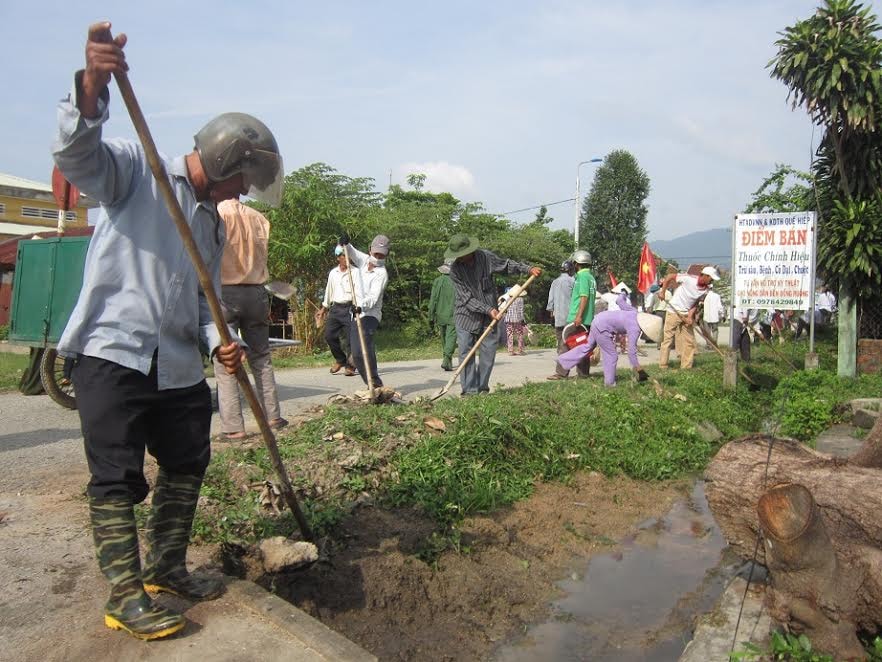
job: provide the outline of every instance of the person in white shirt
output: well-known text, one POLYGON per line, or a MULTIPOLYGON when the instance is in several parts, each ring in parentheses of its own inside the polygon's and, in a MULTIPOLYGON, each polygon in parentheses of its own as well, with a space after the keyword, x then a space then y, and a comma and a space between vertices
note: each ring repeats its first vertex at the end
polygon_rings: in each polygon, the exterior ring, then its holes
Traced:
POLYGON ((355 368, 350 359, 348 342, 352 320, 351 313, 352 295, 346 261, 342 248, 339 245, 335 251, 339 265, 329 272, 322 307, 316 314, 316 325, 325 324, 324 336, 335 361, 329 372, 335 374, 345 366, 345 374, 352 377, 355 373, 355 368))
POLYGON ((350 244, 348 235, 344 234, 340 239, 340 244, 348 254, 353 270, 355 293, 353 315, 360 316, 362 333, 364 337, 365 345, 363 353, 357 325, 353 320, 350 330, 350 346, 353 361, 365 385, 369 384, 366 370, 370 370, 374 389, 384 386, 378 374, 374 336, 382 317, 383 296, 388 279, 385 262, 390 249, 389 238, 383 235, 378 235, 373 239, 368 254, 360 252, 350 244))
POLYGON ((718 342, 719 323, 724 319, 724 309, 720 295, 713 290, 711 285, 704 299, 703 306, 703 323, 708 336, 712 339, 714 343, 718 342))
POLYGON ((817 295, 816 304, 817 309, 820 311, 821 322, 824 324, 829 324, 833 314, 836 310, 836 298, 827 285, 824 285, 821 292, 817 295))
POLYGON ((675 341, 680 360, 680 369, 691 369, 694 360, 695 346, 694 326, 698 305, 708 292, 710 284, 720 278, 716 268, 707 265, 697 277, 684 273, 672 273, 662 282, 660 295, 664 294, 675 282, 679 285, 673 295, 664 297, 668 306, 659 358, 659 367, 663 369, 667 368, 671 348, 675 341))

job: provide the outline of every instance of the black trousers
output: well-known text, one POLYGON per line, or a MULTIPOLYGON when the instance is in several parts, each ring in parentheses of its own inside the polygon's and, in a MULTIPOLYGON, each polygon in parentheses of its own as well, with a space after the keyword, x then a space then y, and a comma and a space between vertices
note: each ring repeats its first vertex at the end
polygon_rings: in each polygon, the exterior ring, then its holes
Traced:
POLYGON ((733 319, 731 329, 731 347, 739 352, 741 360, 746 362, 751 360, 751 340, 750 335, 746 327, 738 319, 733 319))
POLYGON ((350 329, 350 345, 352 356, 352 360, 365 385, 368 385, 367 372, 369 368, 374 387, 384 386, 378 373, 374 336, 379 324, 377 318, 370 316, 362 316, 360 320, 365 341, 365 349, 367 353, 367 367, 364 359, 357 324, 353 319, 350 329))
MULTIPOLYGON (((351 306, 347 304, 331 304, 326 322, 324 337, 336 362, 342 365, 349 364, 346 349, 341 342, 341 336, 349 339, 351 327, 355 327, 351 315, 351 306)), ((350 353, 353 347, 348 348, 350 353)))
POLYGON ((210 391, 204 380, 194 386, 158 391, 155 356, 150 375, 98 358, 81 355, 76 358, 72 373, 84 440, 87 460, 91 475, 87 493, 94 498, 131 497, 135 504, 145 500, 149 490, 143 471, 145 447, 162 468, 173 473, 203 476, 210 460, 210 423, 212 414, 210 391))

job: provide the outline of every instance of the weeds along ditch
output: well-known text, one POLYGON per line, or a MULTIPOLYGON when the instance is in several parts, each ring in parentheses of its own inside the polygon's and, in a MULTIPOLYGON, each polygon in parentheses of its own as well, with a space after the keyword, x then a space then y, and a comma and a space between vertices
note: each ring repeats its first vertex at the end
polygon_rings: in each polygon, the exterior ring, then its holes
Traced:
MULTIPOLYGON (((355 503, 368 500, 379 505, 414 508, 432 518, 442 530, 470 515, 488 512, 529 496, 538 481, 565 481, 579 471, 591 470, 649 481, 666 480, 700 472, 723 443, 730 439, 771 427, 807 442, 843 415, 842 404, 852 398, 882 394, 882 375, 867 375, 848 381, 835 376, 835 348, 832 341, 818 344, 822 362, 819 372, 794 372, 765 347, 755 347, 754 359, 747 369, 756 386, 741 380, 736 391, 723 390, 718 356, 703 353, 692 371, 648 371, 659 383, 634 384, 622 377, 616 389, 606 389, 596 380, 529 384, 476 397, 384 406, 328 407, 322 415, 278 436, 280 451, 310 522, 318 534, 326 536, 355 503)), ((270 483, 275 480, 265 447, 259 440, 214 454, 207 474, 194 528, 195 539, 207 542, 232 541, 247 543, 271 535, 287 535, 298 528, 270 483)), ((803 347, 779 347, 801 365, 803 347)))

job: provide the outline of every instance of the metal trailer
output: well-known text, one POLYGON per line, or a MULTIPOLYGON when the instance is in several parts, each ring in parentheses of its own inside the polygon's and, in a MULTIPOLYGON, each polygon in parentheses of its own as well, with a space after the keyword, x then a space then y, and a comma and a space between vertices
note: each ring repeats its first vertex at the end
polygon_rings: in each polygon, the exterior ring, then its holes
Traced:
POLYGON ((45 349, 40 366, 41 382, 46 393, 56 402, 66 408, 76 409, 76 400, 66 360, 58 355, 56 346, 75 306, 82 286, 85 259, 90 239, 89 235, 20 241, 18 247, 10 313, 9 342, 45 349))

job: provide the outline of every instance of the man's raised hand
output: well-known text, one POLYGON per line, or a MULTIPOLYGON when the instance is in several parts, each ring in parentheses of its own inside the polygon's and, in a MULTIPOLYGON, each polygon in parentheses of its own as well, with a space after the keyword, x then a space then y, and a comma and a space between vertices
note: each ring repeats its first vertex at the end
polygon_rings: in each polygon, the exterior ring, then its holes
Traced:
POLYGON ((123 50, 127 40, 126 34, 122 34, 112 37, 110 22, 100 22, 90 26, 85 50, 86 66, 82 81, 81 95, 78 101, 78 106, 82 114, 92 119, 97 116, 97 106, 98 98, 109 83, 111 76, 116 73, 124 73, 128 71, 128 67, 123 50))

